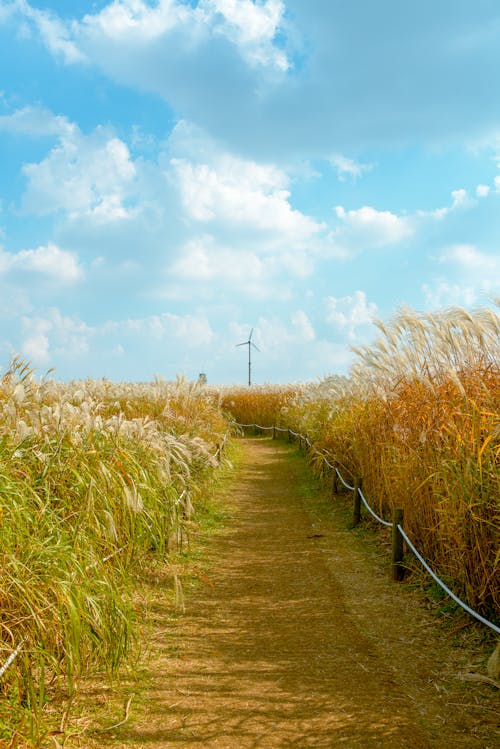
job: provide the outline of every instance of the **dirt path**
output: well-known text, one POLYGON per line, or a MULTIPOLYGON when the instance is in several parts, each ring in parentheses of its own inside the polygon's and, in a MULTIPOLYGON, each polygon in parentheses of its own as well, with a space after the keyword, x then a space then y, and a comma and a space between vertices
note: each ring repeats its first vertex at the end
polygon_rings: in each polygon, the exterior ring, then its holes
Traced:
POLYGON ((113 746, 147 749, 182 748, 226 749, 336 747, 381 747, 385 748, 468 747, 494 749, 496 731, 495 696, 489 686, 459 682, 454 671, 464 665, 460 651, 443 663, 442 643, 428 614, 421 612, 411 595, 398 593, 381 570, 366 559, 377 550, 361 549, 361 541, 325 503, 304 493, 304 464, 285 445, 266 440, 243 440, 244 462, 230 498, 232 518, 225 532, 212 539, 208 549, 211 567, 210 578, 187 598, 185 615, 177 621, 174 636, 162 637, 168 616, 159 607, 155 613, 157 630, 153 689, 145 696, 117 735, 113 746))

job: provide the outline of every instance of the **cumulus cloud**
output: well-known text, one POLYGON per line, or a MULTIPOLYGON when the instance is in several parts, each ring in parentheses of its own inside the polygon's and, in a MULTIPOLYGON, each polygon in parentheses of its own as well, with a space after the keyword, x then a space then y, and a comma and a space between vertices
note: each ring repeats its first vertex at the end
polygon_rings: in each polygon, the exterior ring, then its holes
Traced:
POLYGON ((71 283, 81 280, 85 274, 74 253, 63 250, 53 243, 49 243, 45 246, 40 246, 35 249, 22 250, 16 254, 6 252, 0 249, 0 273, 17 270, 33 272, 44 276, 60 283, 71 283))
POLYGON ((327 321, 343 332, 347 333, 349 339, 354 340, 357 336, 358 329, 363 326, 372 323, 377 311, 377 305, 372 302, 368 302, 365 292, 358 290, 353 295, 337 298, 339 297, 328 296, 325 301, 327 321))
POLYGON ((285 3, 281 0, 265 0, 259 3, 255 3, 250 0, 206 0, 199 5, 206 11, 208 21, 213 24, 214 32, 223 34, 240 48, 242 53, 251 64, 265 66, 269 65, 274 66, 280 70, 285 71, 289 68, 290 64, 285 53, 274 45, 273 41, 282 23, 285 7, 285 3))
POLYGON ((27 182, 22 205, 25 212, 41 215, 64 211, 75 217, 87 214, 96 216, 102 220, 111 220, 129 215, 123 204, 129 195, 136 173, 127 145, 121 140, 101 127, 87 137, 76 128, 71 128, 60 139, 58 143, 41 162, 25 164, 22 170, 27 182))
POLYGON ((400 216, 390 211, 380 211, 371 206, 364 206, 358 209, 346 210, 341 206, 337 206, 335 210, 340 226, 336 231, 335 238, 338 244, 344 248, 347 253, 368 249, 384 247, 388 245, 395 244, 411 236, 415 232, 410 217, 400 216))
POLYGON ((25 0, 14 0, 13 7, 36 31, 52 54, 61 58, 68 64, 82 63, 92 60, 106 67, 105 50, 118 57, 126 54, 126 49, 150 53, 152 59, 158 44, 178 44, 182 36, 188 38, 190 48, 219 37, 232 44, 249 66, 268 66, 285 72, 289 66, 286 53, 275 44, 275 39, 282 24, 285 6, 283 0, 265 0, 255 3, 250 0, 200 0, 195 6, 174 0, 158 0, 153 6, 142 0, 113 0, 96 13, 87 13, 80 19, 64 20, 49 10, 39 10, 25 0))
POLYGON ((171 163, 176 173, 185 209, 192 218, 201 222, 220 221, 229 222, 264 232, 274 232, 292 237, 295 244, 311 238, 324 227, 313 219, 292 208, 289 201, 291 192, 287 189, 289 180, 286 174, 275 166, 248 161, 224 154, 213 164, 190 162, 184 159, 172 159, 171 163))

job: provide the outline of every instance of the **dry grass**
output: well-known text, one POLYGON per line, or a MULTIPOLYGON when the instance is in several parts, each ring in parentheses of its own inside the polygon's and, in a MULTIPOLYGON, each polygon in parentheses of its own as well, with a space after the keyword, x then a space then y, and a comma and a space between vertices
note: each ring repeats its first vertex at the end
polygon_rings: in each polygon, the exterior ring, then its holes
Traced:
POLYGON ((267 427, 281 424, 282 416, 286 411, 287 406, 303 391, 303 387, 289 385, 281 386, 265 385, 267 386, 237 387, 228 387, 216 389, 212 389, 213 396, 218 397, 222 409, 235 421, 242 424, 255 423, 267 427))

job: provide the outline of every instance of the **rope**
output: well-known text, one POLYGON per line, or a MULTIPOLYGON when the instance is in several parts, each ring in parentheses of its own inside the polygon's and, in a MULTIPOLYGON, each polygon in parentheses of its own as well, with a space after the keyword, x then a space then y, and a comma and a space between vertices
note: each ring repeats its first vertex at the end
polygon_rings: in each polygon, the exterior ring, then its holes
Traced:
POLYGON ((8 658, 4 664, 0 669, 0 678, 2 677, 15 660, 21 651, 24 644, 26 640, 23 639, 16 648, 11 654, 8 658))
POLYGON ((277 427, 274 427, 262 426, 255 423, 247 424, 243 424, 236 422, 235 421, 235 426, 237 426, 243 428, 249 428, 253 427, 264 430, 268 430, 277 429, 277 427))
POLYGON ((393 527, 393 523, 386 521, 376 514, 370 506, 367 501, 361 489, 358 489, 359 494, 362 501, 366 508, 369 512, 378 522, 387 527, 393 527))
POLYGON ((351 491, 355 491, 355 487, 348 484, 344 479, 339 471, 337 467, 335 467, 335 470, 338 477, 341 482, 344 486, 346 488, 351 491))
POLYGON ((454 594, 430 567, 420 554, 408 537, 402 527, 398 523, 397 528, 408 545, 411 550, 426 570, 431 576, 450 597, 468 613, 500 635, 500 628, 480 615, 454 594))

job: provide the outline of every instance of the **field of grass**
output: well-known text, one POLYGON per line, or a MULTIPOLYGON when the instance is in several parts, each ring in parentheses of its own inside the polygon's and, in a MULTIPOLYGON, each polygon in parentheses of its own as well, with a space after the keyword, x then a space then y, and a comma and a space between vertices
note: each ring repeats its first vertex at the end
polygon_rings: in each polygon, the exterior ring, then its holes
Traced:
POLYGON ((456 308, 433 314, 420 314, 402 309, 388 324, 378 323, 381 336, 372 346, 360 349, 349 378, 334 376, 306 387, 286 388, 253 389, 246 401, 239 390, 224 392, 224 404, 237 421, 256 422, 265 413, 263 425, 280 424, 307 435, 317 448, 329 452, 349 480, 362 476, 364 493, 378 513, 390 520, 393 507, 404 508, 405 528, 419 550, 453 589, 484 615, 498 623, 500 606, 500 323, 497 311, 482 308, 472 313, 456 308))
POLYGON ((0 668, 17 648, 19 653, 0 680, 0 746, 8 746, 17 734, 16 746, 27 740, 37 744, 54 726, 54 704, 70 704, 81 676, 104 669, 112 679, 121 663, 134 655, 135 614, 130 589, 133 572, 153 554, 164 558, 184 544, 186 525, 204 485, 218 464, 215 453, 228 428, 218 406, 208 402, 197 387, 185 383, 115 384, 104 380, 64 384, 51 381, 36 381, 26 364, 16 360, 0 382, 0 668))
POLYGON ((134 657, 136 621, 131 588, 136 570, 183 548, 192 511, 218 465, 217 450, 232 421, 289 427, 308 436, 318 449, 328 452, 348 479, 362 476, 364 493, 379 514, 389 519, 394 507, 403 507, 405 529, 423 555, 454 591, 490 620, 500 621, 500 319, 496 311, 485 308, 472 313, 454 309, 429 315, 402 310, 387 324, 379 323, 381 338, 370 347, 360 349, 350 377, 333 376, 314 384, 255 387, 209 388, 180 381, 137 384, 90 380, 65 384, 49 379, 36 380, 26 363, 16 359, 0 381, 0 671, 14 652, 18 655, 0 676, 0 746, 40 745, 70 705, 81 678, 98 671, 113 679, 120 666, 134 657))

